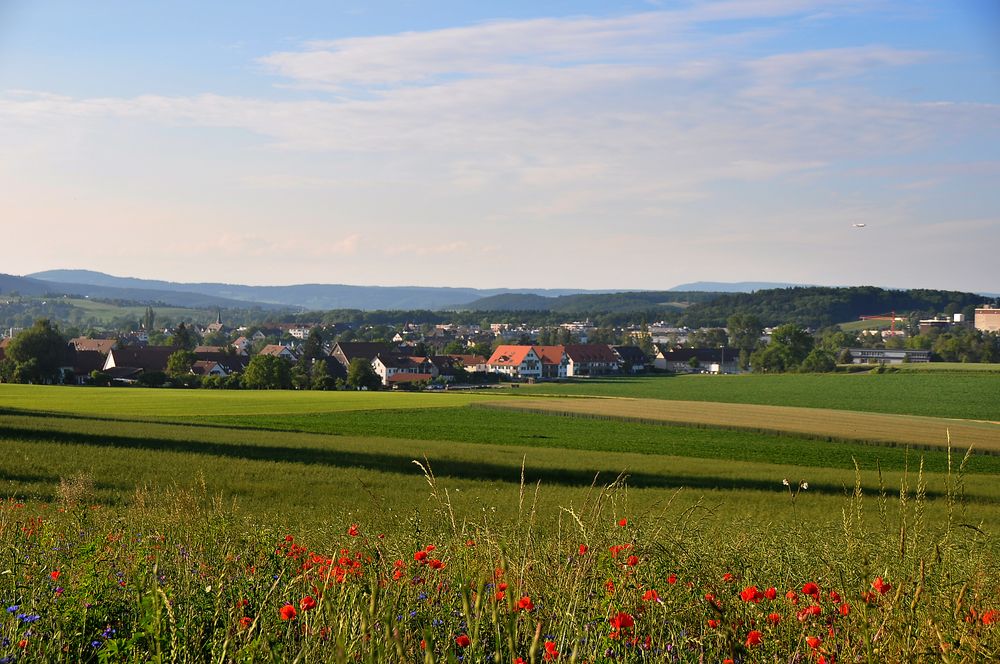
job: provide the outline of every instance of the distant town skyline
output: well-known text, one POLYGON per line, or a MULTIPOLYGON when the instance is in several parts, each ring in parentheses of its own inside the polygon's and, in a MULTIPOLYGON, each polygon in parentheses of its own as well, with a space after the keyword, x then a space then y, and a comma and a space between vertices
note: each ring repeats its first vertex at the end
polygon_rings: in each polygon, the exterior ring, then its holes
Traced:
POLYGON ((379 0, 362 3, 153 3, 13 0, 0 5, 0 273, 22 274, 67 267, 149 279, 273 285, 311 283, 527 288, 662 289, 693 281, 752 281, 1000 292, 1000 5, 989 0, 953 2, 921 0, 557 1, 474 3, 379 0))

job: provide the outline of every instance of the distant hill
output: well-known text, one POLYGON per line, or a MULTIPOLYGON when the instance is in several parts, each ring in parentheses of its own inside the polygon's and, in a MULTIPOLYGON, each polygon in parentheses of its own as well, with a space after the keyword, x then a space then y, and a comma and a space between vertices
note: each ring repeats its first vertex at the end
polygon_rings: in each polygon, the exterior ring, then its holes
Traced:
POLYGON ((710 301, 694 304, 685 310, 679 319, 681 324, 693 327, 725 325, 727 317, 736 312, 754 314, 767 326, 791 322, 810 327, 819 328, 857 319, 863 315, 878 315, 895 310, 899 316, 916 312, 923 316, 942 312, 950 305, 960 311, 965 308, 979 306, 989 299, 976 293, 922 289, 896 290, 865 286, 840 288, 828 287, 800 287, 762 290, 751 293, 723 294, 710 301))
POLYGON ((579 314, 618 313, 646 311, 663 311, 668 310, 679 311, 693 302, 704 302, 718 297, 719 293, 657 291, 640 291, 596 294, 578 294, 549 297, 520 293, 503 294, 480 299, 458 308, 465 310, 482 311, 547 311, 574 315, 579 314))
POLYGON ((784 283, 776 282, 714 282, 700 281, 678 285, 670 289, 672 291, 693 291, 712 292, 745 293, 768 289, 787 288, 801 286, 805 284, 784 283))
MULTIPOLYGON (((183 283, 112 276, 104 273, 85 270, 51 270, 27 275, 34 279, 61 283, 86 284, 94 286, 182 293, 188 298, 192 293, 242 302, 258 302, 316 310, 343 309, 386 310, 444 309, 455 307, 485 297, 513 292, 514 289, 489 289, 405 286, 391 287, 332 284, 303 284, 284 286, 254 286, 219 283, 183 283)), ((579 289, 524 289, 524 293, 543 296, 557 296, 582 293, 605 293, 611 291, 587 291, 579 289)))
POLYGON ((15 292, 28 296, 47 295, 68 295, 143 303, 160 303, 172 306, 191 308, 244 308, 256 306, 267 308, 276 308, 274 305, 177 290, 160 290, 149 288, 118 287, 83 283, 60 282, 2 274, 0 278, 0 294, 15 292))

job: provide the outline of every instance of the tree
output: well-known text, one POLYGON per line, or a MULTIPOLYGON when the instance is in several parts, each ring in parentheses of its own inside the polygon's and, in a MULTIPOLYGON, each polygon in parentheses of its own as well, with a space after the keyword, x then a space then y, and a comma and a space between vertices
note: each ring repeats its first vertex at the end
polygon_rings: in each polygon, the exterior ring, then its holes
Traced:
POLYGON ((688 336, 688 346, 694 348, 717 348, 725 346, 728 342, 728 336, 723 328, 707 328, 696 330, 688 336))
POLYGON ((39 319, 32 326, 14 337, 7 349, 6 356, 16 364, 11 378, 16 382, 46 383, 59 381, 61 377, 61 367, 66 364, 66 359, 68 342, 48 319, 39 319))
POLYGON ((193 352, 188 350, 178 350, 169 356, 167 363, 167 374, 172 378, 179 378, 191 375, 191 370, 197 358, 193 352))
POLYGON ((289 365, 284 359, 271 355, 257 355, 251 359, 242 377, 242 385, 249 389, 289 389, 291 385, 291 378, 289 365))
POLYGON ((467 348, 460 340, 453 340, 443 347, 442 353, 446 355, 460 355, 469 352, 467 348))
POLYGON ((299 390, 307 390, 310 386, 310 374, 306 369, 304 365, 301 362, 291 367, 290 372, 291 383, 293 388, 299 390))
POLYGON ((193 350, 197 345, 197 340, 195 335, 182 321, 174 331, 171 341, 171 345, 182 349, 193 350))
POLYGON ((771 343, 782 345, 788 349, 789 355, 795 365, 799 365, 812 350, 814 345, 814 340, 812 336, 802 328, 795 324, 788 324, 777 327, 772 333, 771 343))
POLYGON ((831 351, 820 348, 814 348, 810 353, 803 361, 800 367, 800 371, 814 373, 822 373, 834 371, 836 368, 836 360, 834 355, 831 351))
POLYGON ((300 358, 300 363, 302 363, 304 368, 311 366, 312 361, 324 357, 325 353, 323 349, 323 338, 318 328, 313 327, 304 345, 300 358))
POLYGON ((749 357, 760 344, 760 338, 763 327, 758 317, 748 313, 737 313, 730 316, 727 320, 727 327, 729 335, 729 343, 740 351, 740 361, 742 368, 746 368, 749 357))
POLYGON ((142 328, 148 332, 152 331, 155 323, 155 312, 151 306, 147 306, 142 320, 142 328))
POLYGON ((335 388, 335 381, 329 373, 326 359, 319 359, 313 362, 312 369, 310 376, 311 389, 316 390, 331 390, 335 388))
POLYGON ((363 358, 355 358, 351 360, 348 370, 347 381, 348 388, 359 389, 365 388, 370 390, 374 390, 379 388, 381 384, 380 380, 371 365, 371 363, 363 358))

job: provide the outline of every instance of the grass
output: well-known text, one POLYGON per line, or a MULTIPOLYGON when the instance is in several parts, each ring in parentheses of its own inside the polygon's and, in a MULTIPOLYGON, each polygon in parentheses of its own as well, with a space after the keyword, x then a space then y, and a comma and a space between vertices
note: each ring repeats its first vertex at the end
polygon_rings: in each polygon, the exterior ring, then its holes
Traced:
MULTIPOLYGON (((88 317, 92 317, 103 323, 109 323, 115 319, 125 316, 141 319, 146 309, 145 305, 139 306, 121 306, 109 303, 83 298, 57 298, 61 302, 66 303, 84 311, 88 317)), ((214 319, 215 312, 206 310, 176 307, 156 307, 156 312, 158 316, 177 320, 182 319, 192 319, 198 321, 208 321, 214 319)))
POLYGON ((494 403, 489 406, 516 411, 547 412, 577 416, 721 427, 765 433, 787 433, 833 440, 853 440, 882 444, 902 443, 924 447, 946 447, 950 430, 952 437, 983 452, 1000 454, 1000 422, 985 422, 936 418, 759 405, 638 399, 525 398, 494 403))
POLYGON ((891 365, 893 370, 901 372, 912 372, 916 373, 925 372, 935 372, 962 373, 969 372, 973 373, 986 372, 1000 372, 1000 363, 974 363, 952 362, 930 362, 926 363, 907 363, 896 365, 891 365))
MULTIPOLYGON (((1000 549, 991 535, 1000 529, 1000 457, 850 442, 853 426, 868 440, 877 426, 898 427, 891 440, 917 440, 922 428, 934 446, 946 422, 958 446, 974 435, 992 436, 998 428, 971 421, 690 400, 542 397, 542 387, 482 394, 314 393, 52 388, 0 385, 0 497, 0 590, 0 599, 15 610, 0 613, 0 661, 349 661, 353 662, 574 661, 818 661, 818 655, 843 661, 986 660, 1000 649, 997 594, 1000 549), (823 590, 815 599, 802 591, 809 581, 823 590), (697 419, 694 426, 670 423, 679 416, 697 419), (753 585, 762 597, 740 598, 753 585), (788 433, 793 420, 805 431, 788 433), (766 433, 784 422, 785 433, 766 433)), ((659 398, 661 382, 623 381, 619 390, 644 386, 659 398)), ((967 404, 944 393, 945 406, 960 413, 967 404)), ((609 389, 596 382, 563 388, 609 389)))
POLYGON ((543 384, 521 388, 522 394, 568 396, 605 396, 772 405, 999 421, 1000 417, 1000 376, 987 372, 961 375, 909 372, 882 374, 827 374, 650 376, 646 377, 583 380, 561 384, 543 384))

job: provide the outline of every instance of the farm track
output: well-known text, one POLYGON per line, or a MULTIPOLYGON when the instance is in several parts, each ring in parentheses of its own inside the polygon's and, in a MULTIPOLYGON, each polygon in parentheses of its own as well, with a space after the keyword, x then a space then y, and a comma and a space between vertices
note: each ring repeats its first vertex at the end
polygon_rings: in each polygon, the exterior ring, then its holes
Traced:
POLYGON ((934 449, 948 448, 949 434, 952 446, 963 450, 971 446, 979 453, 1000 454, 1000 424, 982 421, 795 407, 697 401, 671 401, 659 399, 563 397, 523 398, 485 403, 478 407, 639 422, 711 427, 777 434, 792 434, 819 439, 863 442, 890 446, 902 444, 934 449))

